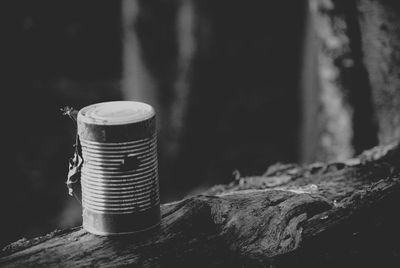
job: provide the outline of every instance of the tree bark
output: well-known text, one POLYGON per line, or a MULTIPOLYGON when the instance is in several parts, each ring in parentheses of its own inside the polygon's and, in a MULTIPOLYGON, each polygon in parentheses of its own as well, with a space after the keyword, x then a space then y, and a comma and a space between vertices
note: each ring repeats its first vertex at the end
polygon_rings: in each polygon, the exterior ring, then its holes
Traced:
POLYGON ((397 242, 400 237, 400 232, 396 226, 400 222, 394 215, 400 205, 400 149, 397 144, 373 148, 354 159, 328 164, 315 164, 303 167, 295 165, 276 165, 269 168, 261 177, 238 177, 232 184, 216 186, 203 194, 172 203, 162 205, 162 221, 160 229, 134 236, 101 237, 93 235, 80 228, 54 232, 45 236, 30 240, 19 240, 3 249, 0 263, 2 267, 56 266, 99 266, 112 267, 130 265, 145 267, 205 267, 230 266, 234 267, 253 266, 291 267, 295 265, 306 265, 311 268, 329 264, 333 267, 337 265, 348 266, 355 264, 369 266, 395 260, 399 264, 399 247, 397 242))
MULTIPOLYGON (((364 29, 360 27, 358 19, 361 16, 357 7, 357 1, 353 0, 348 1, 336 0, 309 0, 311 26, 307 32, 314 32, 314 38, 308 38, 305 47, 316 47, 314 53, 317 59, 311 62, 314 58, 310 56, 304 61, 305 68, 310 69, 310 65, 318 65, 314 70, 315 74, 308 73, 303 86, 305 93, 311 90, 305 87, 315 87, 319 89, 312 91, 318 96, 313 99, 309 98, 303 100, 305 122, 313 122, 312 125, 304 126, 309 128, 303 139, 303 156, 303 162, 322 161, 339 161, 353 156, 368 148, 377 145, 378 132, 375 120, 375 103, 372 98, 371 85, 368 79, 368 73, 364 64, 364 55, 360 40, 364 35, 364 29), (313 113, 307 113, 310 106, 316 106, 313 113), (317 76, 317 82, 313 82, 317 76)), ((377 62, 373 62, 374 66, 378 66, 377 62)))
POLYGON ((309 70, 312 63, 317 65, 315 73, 308 73, 303 86, 304 96, 311 90, 307 87, 317 88, 314 92, 313 98, 303 99, 304 122, 314 122, 308 125, 303 138, 303 162, 322 161, 337 161, 351 156, 378 144, 386 144, 400 139, 400 95, 398 91, 400 84, 400 75, 398 71, 400 64, 400 31, 398 26, 400 22, 400 5, 398 1, 392 0, 308 0, 310 7, 310 15, 312 19, 312 27, 307 32, 313 31, 317 38, 307 39, 306 48, 315 47, 316 62, 311 62, 312 57, 308 57, 305 61, 304 67, 309 70), (308 112, 312 106, 314 113, 308 112), (317 76, 317 83, 313 82, 317 76))
POLYGON ((368 72, 368 80, 371 86, 372 96, 372 100, 377 121, 379 143, 385 143, 400 139, 400 95, 398 90, 400 86, 400 74, 398 71, 400 67, 400 30, 398 26, 400 22, 400 5, 398 1, 388 0, 375 1, 367 0, 362 0, 357 2, 358 14, 361 32, 361 47, 364 53, 363 61, 368 72))

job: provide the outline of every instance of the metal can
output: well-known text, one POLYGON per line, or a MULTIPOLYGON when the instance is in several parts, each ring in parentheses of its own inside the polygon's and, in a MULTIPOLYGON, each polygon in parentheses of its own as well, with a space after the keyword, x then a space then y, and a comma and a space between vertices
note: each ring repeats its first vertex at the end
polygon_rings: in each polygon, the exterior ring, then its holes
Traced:
POLYGON ((82 108, 78 114, 78 133, 82 151, 83 162, 81 172, 82 201, 83 213, 83 228, 92 233, 99 235, 108 235, 133 233, 149 229, 160 224, 160 209, 157 162, 157 144, 155 116, 154 109, 148 104, 130 101, 116 101, 95 104, 82 108))

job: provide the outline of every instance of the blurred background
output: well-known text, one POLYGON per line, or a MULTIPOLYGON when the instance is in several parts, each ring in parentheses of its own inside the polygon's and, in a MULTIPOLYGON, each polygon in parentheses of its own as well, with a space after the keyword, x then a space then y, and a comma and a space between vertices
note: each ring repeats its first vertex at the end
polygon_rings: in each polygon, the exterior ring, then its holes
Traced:
MULTIPOLYGON (((6 67, 2 85, 6 110, 3 127, 3 161, 0 203, 0 246, 20 238, 41 235, 56 229, 81 225, 81 205, 68 195, 66 186, 68 159, 72 155, 75 132, 73 121, 61 115, 60 107, 71 106, 77 109, 97 102, 117 100, 135 100, 148 102, 156 108, 158 121, 160 183, 162 203, 200 192, 210 186, 233 181, 233 170, 238 170, 242 176, 261 175, 270 164, 277 162, 308 162, 316 159, 312 151, 313 141, 304 146, 302 124, 314 125, 314 120, 304 119, 304 98, 314 99, 311 86, 302 94, 303 76, 312 70, 313 64, 303 69, 304 59, 313 62, 312 46, 303 46, 307 40, 307 9, 305 1, 286 1, 193 0, 51 1, 2 1, 2 10, 7 14, 2 40, 6 53, 4 57, 6 67)), ((305 113, 316 113, 311 103, 305 113)))

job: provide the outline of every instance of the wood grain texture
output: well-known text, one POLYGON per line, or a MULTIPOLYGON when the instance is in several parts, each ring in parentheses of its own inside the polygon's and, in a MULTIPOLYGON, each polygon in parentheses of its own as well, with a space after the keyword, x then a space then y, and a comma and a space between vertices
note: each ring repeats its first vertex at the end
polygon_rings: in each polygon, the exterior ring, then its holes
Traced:
MULTIPOLYGON (((238 176, 236 180, 228 185, 216 186, 203 194, 162 206, 162 224, 158 229, 135 236, 102 237, 93 235, 80 228, 54 232, 45 236, 31 240, 20 240, 3 249, 0 261, 1 267, 58 266, 97 266, 112 267, 128 265, 142 267, 219 267, 224 266, 239 267, 248 266, 253 267, 271 265, 275 267, 289 267, 295 264, 313 267, 328 263, 340 264, 344 257, 360 264, 360 260, 371 263, 368 258, 368 250, 362 250, 375 245, 375 257, 386 258, 376 253, 381 248, 388 252, 384 246, 377 244, 373 234, 381 225, 394 238, 400 237, 396 228, 389 228, 386 223, 394 224, 393 211, 398 209, 400 196, 400 180, 399 176, 400 152, 397 145, 393 144, 372 149, 355 158, 342 163, 316 164, 303 167, 295 165, 276 165, 269 168, 263 176, 242 178, 238 176), (358 246, 357 254, 353 253, 354 241, 362 241, 366 237, 370 238, 358 246)), ((387 253, 396 260, 398 251, 396 247, 387 253)))

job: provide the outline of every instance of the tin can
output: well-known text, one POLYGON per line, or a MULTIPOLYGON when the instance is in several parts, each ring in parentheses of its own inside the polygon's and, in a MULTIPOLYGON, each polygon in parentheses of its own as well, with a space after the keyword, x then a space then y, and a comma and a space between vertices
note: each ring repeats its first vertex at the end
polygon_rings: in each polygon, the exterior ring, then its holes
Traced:
POLYGON ((83 211, 83 228, 92 233, 99 235, 109 235, 133 233, 149 229, 160 224, 160 208, 157 163, 157 144, 155 116, 154 109, 149 105, 141 102, 121 101, 99 103, 85 107, 78 112, 78 133, 82 151, 83 162, 81 172, 82 203, 83 211))

